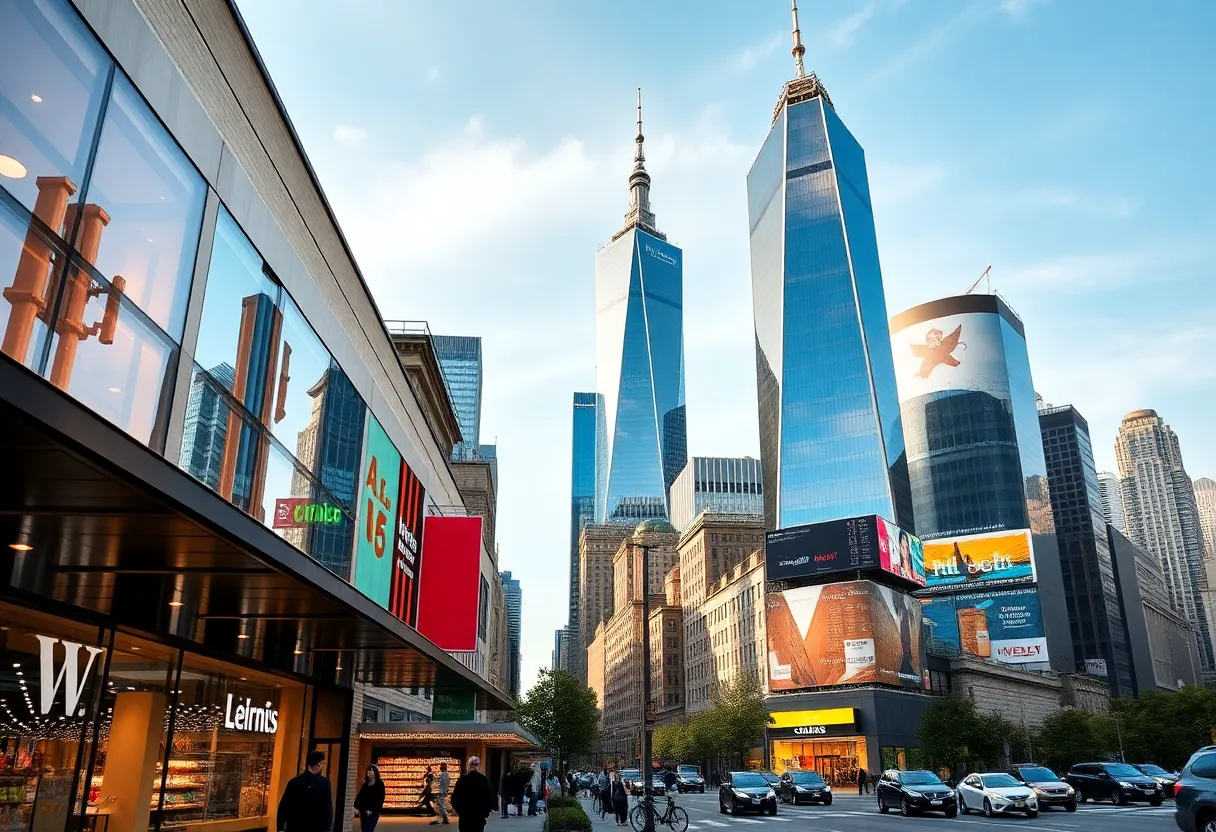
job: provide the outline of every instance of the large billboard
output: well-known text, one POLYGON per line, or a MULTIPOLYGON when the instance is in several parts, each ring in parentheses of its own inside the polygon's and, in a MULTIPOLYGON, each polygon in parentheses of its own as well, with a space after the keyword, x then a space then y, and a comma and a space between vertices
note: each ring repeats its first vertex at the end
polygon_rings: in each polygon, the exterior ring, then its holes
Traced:
POLYGON ((1015 530, 934 540, 922 543, 927 590, 960 589, 975 585, 995 586, 1032 582, 1036 579, 1030 530, 1015 530))
POLYGON ((425 512, 425 491, 419 479, 403 459, 400 468, 399 507, 396 515, 394 561, 391 579, 389 609, 392 614, 412 627, 417 627, 417 610, 425 512))
POLYGON ((1049 660, 1047 644, 1038 594, 1034 587, 965 593, 923 599, 923 615, 927 641, 950 652, 1005 664, 1046 664, 1049 660))
POLYGON ((788 691, 836 685, 875 683, 922 689, 925 666, 921 634, 922 614, 920 601, 898 590, 863 580, 766 592, 767 664, 770 691, 788 691))
POLYGON ((391 587, 402 458, 376 418, 369 413, 368 417, 361 470, 361 488, 357 510, 356 543, 353 582, 354 586, 382 607, 389 608, 391 587))
POLYGON ((926 394, 944 391, 982 391, 1007 401, 1010 397, 1009 379, 999 315, 983 312, 968 312, 940 317, 910 325, 892 334, 892 346, 900 403, 926 394))
POLYGON ((417 610, 417 631, 445 651, 470 652, 477 650, 481 568, 482 518, 478 516, 458 516, 448 517, 432 515, 425 518, 425 549, 421 562, 420 583, 417 610))
POLYGON ((834 573, 880 569, 908 580, 917 586, 925 586, 925 566, 921 543, 918 538, 876 515, 865 516, 787 528, 767 533, 766 538, 766 579, 772 581, 810 578, 834 573))

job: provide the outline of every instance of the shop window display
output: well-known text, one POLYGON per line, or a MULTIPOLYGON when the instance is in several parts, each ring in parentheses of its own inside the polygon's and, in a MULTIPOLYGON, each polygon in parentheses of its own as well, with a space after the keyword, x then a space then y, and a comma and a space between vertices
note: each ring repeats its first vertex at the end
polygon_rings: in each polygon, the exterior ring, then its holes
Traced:
POLYGON ((456 750, 416 749, 387 749, 379 752, 372 760, 378 767, 386 788, 385 812, 400 813, 421 813, 426 770, 429 765, 435 779, 430 792, 437 799, 438 780, 440 773, 440 764, 446 763, 453 785, 463 770, 463 754, 456 750))
POLYGON ((835 786, 846 786, 855 785, 858 769, 868 767, 865 739, 859 738, 810 742, 776 740, 772 742, 773 772, 781 773, 787 770, 816 772, 828 783, 835 786))

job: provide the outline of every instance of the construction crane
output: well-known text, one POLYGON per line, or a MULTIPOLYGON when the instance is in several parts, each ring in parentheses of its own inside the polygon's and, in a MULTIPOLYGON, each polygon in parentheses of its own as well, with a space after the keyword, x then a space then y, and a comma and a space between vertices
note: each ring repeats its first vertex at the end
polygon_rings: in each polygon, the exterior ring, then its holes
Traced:
POLYGON ((987 281, 987 293, 992 295, 990 272, 992 267, 990 264, 971 286, 967 290, 964 294, 967 295, 971 294, 982 281, 987 281))

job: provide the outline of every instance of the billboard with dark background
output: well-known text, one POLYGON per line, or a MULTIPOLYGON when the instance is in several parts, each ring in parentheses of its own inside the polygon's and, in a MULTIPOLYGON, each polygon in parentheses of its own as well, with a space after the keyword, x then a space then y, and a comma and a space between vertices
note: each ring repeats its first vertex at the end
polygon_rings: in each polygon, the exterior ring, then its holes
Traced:
POLYGON ((403 459, 401 465, 393 567, 389 604, 389 609, 396 617, 412 627, 417 627, 417 608, 420 570, 423 547, 423 532, 426 494, 420 480, 403 459))
POLYGON ((837 573, 880 569, 907 579, 920 587, 925 585, 924 563, 920 540, 875 514, 795 527, 770 532, 766 536, 766 579, 785 581, 811 578, 837 573))

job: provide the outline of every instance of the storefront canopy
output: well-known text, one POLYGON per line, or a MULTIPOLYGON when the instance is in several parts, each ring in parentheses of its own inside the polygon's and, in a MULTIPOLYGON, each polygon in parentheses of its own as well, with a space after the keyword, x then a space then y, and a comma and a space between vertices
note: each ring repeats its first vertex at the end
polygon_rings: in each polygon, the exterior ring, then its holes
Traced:
POLYGON ((454 723, 432 722, 425 723, 395 722, 391 723, 361 723, 358 728, 360 741, 384 743, 429 743, 484 742, 489 749, 505 749, 515 751, 534 751, 540 748, 538 738, 516 723, 454 723))
POLYGON ((357 681, 392 687, 421 686, 475 693, 478 709, 511 708, 511 699, 334 574, 160 456, 13 363, 0 360, 0 436, 4 436, 0 488, 0 593, 60 614, 193 643, 273 669, 344 685, 357 681))

